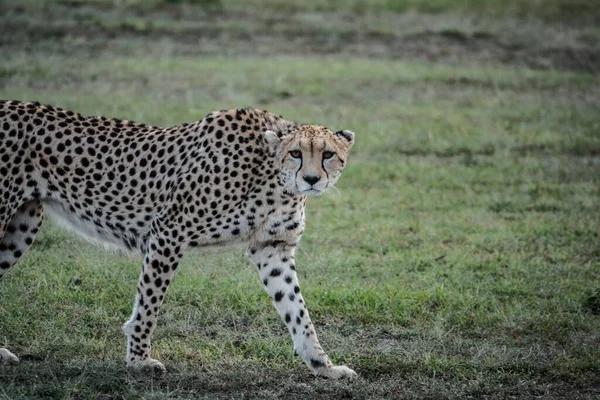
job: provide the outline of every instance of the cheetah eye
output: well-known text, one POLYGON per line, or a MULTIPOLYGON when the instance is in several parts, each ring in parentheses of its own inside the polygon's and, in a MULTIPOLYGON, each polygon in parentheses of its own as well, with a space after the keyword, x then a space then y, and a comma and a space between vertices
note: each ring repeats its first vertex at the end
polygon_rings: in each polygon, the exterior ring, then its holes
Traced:
POLYGON ((302 157, 302 154, 300 150, 291 150, 289 153, 292 157, 298 159, 302 157))
POLYGON ((330 151, 327 151, 323 152, 323 159, 328 159, 332 158, 335 154, 334 152, 330 151))

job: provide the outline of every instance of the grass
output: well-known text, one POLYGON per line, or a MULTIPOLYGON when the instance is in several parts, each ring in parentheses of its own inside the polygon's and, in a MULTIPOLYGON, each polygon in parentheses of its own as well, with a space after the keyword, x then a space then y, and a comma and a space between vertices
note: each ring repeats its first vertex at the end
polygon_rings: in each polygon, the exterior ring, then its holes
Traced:
MULTIPOLYGON (((438 14, 452 12, 461 12, 476 13, 485 15, 527 17, 542 18, 548 20, 579 20, 584 19, 590 22, 597 21, 600 17, 597 0, 489 0, 485 1, 477 0, 429 0, 425 1, 413 0, 318 0, 303 1, 265 0, 128 0, 124 2, 130 6, 145 7, 161 7, 165 5, 180 4, 194 5, 205 8, 237 8, 266 7, 273 10, 292 12, 300 10, 321 12, 326 11, 349 11, 359 13, 374 11, 381 12, 404 12, 413 10, 422 13, 438 14)), ((68 5, 77 5, 89 3, 106 5, 112 3, 107 0, 59 0, 59 2, 68 5)))
MULTIPOLYGON (((600 160, 600 81, 594 56, 583 64, 572 61, 585 54, 597 55, 600 32, 587 23, 589 15, 534 19, 509 13, 498 17, 494 2, 484 11, 446 3, 433 15, 420 8, 397 14, 381 1, 359 10, 349 1, 336 8, 329 2, 312 2, 308 11, 272 0, 260 13, 232 1, 221 3, 220 17, 205 18, 213 12, 194 4, 144 6, 133 2, 118 6, 105 2, 74 1, 37 8, 33 2, 5 3, 0 25, 15 34, 1 38, 0 98, 42 101, 88 114, 133 119, 164 126, 198 119, 213 109, 248 106, 266 108, 290 119, 356 131, 358 139, 337 191, 309 201, 307 229, 296 262, 302 286, 322 343, 334 360, 355 368, 361 377, 349 383, 315 379, 293 355, 291 342, 262 289, 256 272, 239 249, 217 253, 187 255, 168 293, 154 340, 154 353, 170 370, 164 377, 128 371, 122 361, 125 345, 119 326, 129 317, 140 260, 103 252, 46 221, 31 250, 0 283, 0 343, 22 356, 20 365, 0 367, 0 398, 397 398, 597 398, 600 394, 599 274, 600 160), (264 22, 288 17, 287 23, 264 30, 264 22), (471 16, 494 21, 484 30, 471 16), (512 51, 495 57, 498 42, 512 51), (573 52, 571 58, 553 56, 562 48, 573 52), (398 23, 411 20, 424 24, 420 27, 398 23), (545 55, 535 50, 545 46, 551 51, 545 55)), ((541 2, 512 2, 516 5, 542 11, 541 2)))

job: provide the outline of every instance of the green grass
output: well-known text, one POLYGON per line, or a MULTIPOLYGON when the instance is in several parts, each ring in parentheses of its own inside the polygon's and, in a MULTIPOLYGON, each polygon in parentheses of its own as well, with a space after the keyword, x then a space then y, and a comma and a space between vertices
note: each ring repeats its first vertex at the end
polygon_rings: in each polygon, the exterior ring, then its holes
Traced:
MULTIPOLYGON (((19 365, 0 367, 0 398, 363 398, 597 398, 600 394, 600 250, 600 82, 593 57, 585 67, 535 53, 549 35, 576 55, 583 47, 593 55, 598 49, 599 31, 588 25, 562 25, 562 38, 553 30, 564 21, 555 16, 546 23, 502 13, 489 28, 495 39, 524 50, 519 55, 532 62, 489 58, 476 47, 482 29, 469 18, 481 11, 445 2, 428 2, 431 7, 443 5, 435 15, 389 13, 390 2, 373 2, 361 11, 347 1, 338 10, 331 1, 313 2, 308 12, 271 0, 259 14, 250 8, 240 17, 240 2, 222 2, 222 18, 203 18, 207 10, 192 4, 143 6, 130 1, 118 9, 104 1, 36 8, 29 1, 20 7, 7 4, 0 26, 14 28, 14 36, 0 40, 0 98, 41 101, 88 114, 132 119, 163 126, 200 119, 211 110, 248 106, 262 107, 294 120, 356 131, 357 141, 337 190, 309 202, 306 233, 298 253, 298 274, 322 344, 336 362, 354 367, 361 377, 349 383, 315 379, 293 354, 291 341, 241 249, 186 256, 168 292, 154 340, 154 354, 167 365, 168 373, 159 377, 127 370, 122 360, 126 344, 119 326, 129 317, 141 260, 108 253, 79 240, 47 220, 28 254, 0 281, 0 342, 23 358, 19 365), (451 53, 430 59, 396 57, 394 42, 412 46, 413 54, 439 51, 452 42, 451 53), (355 45, 369 42, 370 29, 392 36, 380 43, 391 51, 371 58, 373 49, 355 45), (290 23, 263 31, 264 21, 290 12, 290 23), (424 23, 424 27, 396 27, 408 17, 424 23), (214 32, 206 37, 196 36, 195 23, 214 32), (437 33, 422 42, 407 35, 437 33)), ((510 1, 511 5, 542 11, 541 3, 510 1)), ((486 15, 497 15, 492 1, 486 15)))
MULTIPOLYGON (((528 1, 520 0, 408 0, 310 0, 306 1, 274 0, 126 0, 122 3, 136 7, 157 7, 176 4, 180 5, 184 4, 217 9, 230 8, 267 8, 272 10, 289 11, 305 10, 318 12, 329 11, 346 11, 362 13, 371 11, 398 12, 414 11, 435 14, 451 12, 466 12, 497 16, 510 16, 532 18, 542 18, 548 20, 558 20, 585 19, 590 22, 599 21, 600 15, 598 9, 600 3, 596 0, 532 0, 528 1)), ((57 0, 67 5, 96 4, 107 6, 111 5, 111 0, 57 0)))

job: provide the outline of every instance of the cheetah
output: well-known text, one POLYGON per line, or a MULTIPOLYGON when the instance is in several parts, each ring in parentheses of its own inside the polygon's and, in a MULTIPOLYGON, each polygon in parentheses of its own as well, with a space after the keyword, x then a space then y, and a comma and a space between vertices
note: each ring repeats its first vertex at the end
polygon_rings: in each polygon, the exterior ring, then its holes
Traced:
MULTIPOLYGON (((256 264, 263 285, 292 338, 295 352, 315 375, 332 378, 353 377, 357 374, 346 366, 334 366, 320 345, 298 282, 294 255, 305 227, 306 197, 320 195, 337 182, 347 162, 347 155, 354 142, 354 133, 348 130, 332 131, 322 126, 295 123, 263 110, 235 109, 212 112, 200 121, 164 128, 104 117, 85 117, 80 114, 36 102, 0 101, 0 278, 18 260, 32 243, 42 222, 44 210, 53 215, 65 226, 94 241, 142 255, 143 263, 131 316, 122 328, 126 336, 126 361, 128 366, 166 369, 161 362, 151 357, 151 336, 156 327, 159 309, 183 253, 190 248, 246 244, 248 258, 256 264)), ((18 362, 18 358, 7 349, 0 348, 0 363, 18 362)))

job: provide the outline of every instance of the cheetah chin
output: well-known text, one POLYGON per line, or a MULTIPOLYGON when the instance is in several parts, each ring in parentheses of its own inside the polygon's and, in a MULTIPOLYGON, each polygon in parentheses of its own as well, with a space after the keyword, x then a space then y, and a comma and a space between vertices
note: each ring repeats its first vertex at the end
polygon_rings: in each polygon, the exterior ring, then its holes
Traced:
MULTIPOLYGON (((126 363, 131 366, 164 369, 163 364, 151 357, 151 340, 160 306, 185 250, 244 243, 250 260, 256 263, 262 283, 292 337, 295 351, 315 375, 332 378, 353 377, 357 374, 346 366, 334 366, 321 347, 298 283, 294 254, 304 230, 306 197, 319 195, 334 186, 346 165, 348 153, 354 142, 354 134, 349 130, 332 131, 322 126, 297 124, 265 111, 250 109, 224 110, 208 114, 202 121, 165 128, 101 117, 87 117, 51 106, 13 101, 0 101, 0 277, 6 273, 32 244, 46 211, 57 216, 61 223, 93 241, 143 255, 143 263, 131 317, 123 326, 127 341, 126 363)), ((6 349, 0 348, 0 363, 17 362, 18 358, 6 349)))

